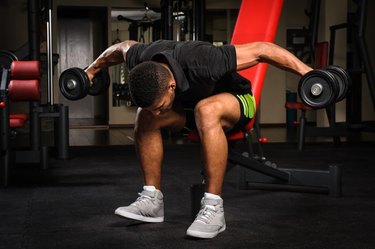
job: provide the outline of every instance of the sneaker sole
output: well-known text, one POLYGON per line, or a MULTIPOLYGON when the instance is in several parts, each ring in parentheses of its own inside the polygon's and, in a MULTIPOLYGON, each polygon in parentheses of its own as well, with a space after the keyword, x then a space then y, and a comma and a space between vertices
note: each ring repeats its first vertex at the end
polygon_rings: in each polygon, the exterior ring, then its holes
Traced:
POLYGON ((120 210, 115 210, 115 214, 121 217, 130 219, 135 220, 152 223, 159 223, 164 221, 164 217, 147 217, 140 215, 139 215, 132 213, 120 210))
POLYGON ((187 233, 186 233, 188 236, 200 238, 213 238, 217 236, 220 233, 226 230, 226 225, 222 226, 217 232, 210 233, 198 231, 191 230, 187 230, 187 233))

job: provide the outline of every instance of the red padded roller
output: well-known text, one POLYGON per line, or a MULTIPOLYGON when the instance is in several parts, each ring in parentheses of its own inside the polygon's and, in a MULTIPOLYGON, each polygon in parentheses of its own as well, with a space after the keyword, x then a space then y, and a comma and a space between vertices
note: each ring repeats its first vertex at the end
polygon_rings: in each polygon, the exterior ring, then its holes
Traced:
POLYGON ((28 118, 27 115, 23 114, 10 114, 10 127, 12 128, 16 128, 23 127, 28 118))
POLYGON ((11 80, 8 87, 8 92, 11 100, 16 101, 36 101, 40 100, 39 81, 40 80, 11 80))
POLYGON ((13 61, 11 65, 11 78, 17 80, 40 80, 41 76, 41 72, 40 61, 13 61))
MULTIPOLYGON (((232 38, 231 44, 240 44, 259 41, 273 42, 276 32, 283 4, 283 0, 243 0, 240 8, 232 38)), ((254 67, 240 71, 240 74, 251 81, 252 85, 252 89, 256 102, 258 108, 261 95, 261 92, 267 68, 267 63, 260 63, 254 67)), ((251 129, 254 121, 251 121, 246 128, 247 130, 251 129)))

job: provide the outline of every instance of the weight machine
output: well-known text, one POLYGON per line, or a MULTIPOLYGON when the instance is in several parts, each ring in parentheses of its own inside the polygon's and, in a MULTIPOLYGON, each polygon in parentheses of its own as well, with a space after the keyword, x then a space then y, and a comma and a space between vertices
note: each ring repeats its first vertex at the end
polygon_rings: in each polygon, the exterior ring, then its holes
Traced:
MULTIPOLYGON (((17 62, 18 59, 16 55, 10 57, 10 51, 5 60, 9 64, 8 68, 3 67, 1 71, 2 76, 1 81, 1 102, 5 104, 1 109, 1 163, 1 185, 9 185, 9 176, 10 166, 14 163, 39 163, 43 169, 47 169, 48 153, 48 148, 41 145, 41 118, 53 118, 54 122, 54 144, 56 151, 56 157, 59 159, 67 159, 69 156, 69 130, 68 107, 61 104, 55 104, 53 96, 53 70, 52 25, 52 0, 45 1, 35 0, 28 0, 28 32, 29 41, 27 46, 29 53, 27 58, 39 65, 39 68, 34 67, 22 66, 22 64, 27 65, 27 62, 17 62), (28 119, 30 124, 29 134, 30 140, 30 148, 27 150, 18 150, 12 151, 9 146, 10 130, 14 120, 24 124, 26 118, 20 119, 19 117, 11 119, 12 115, 9 114, 9 101, 10 93, 9 88, 14 76, 24 78, 23 74, 27 74, 30 71, 34 70, 34 76, 40 72, 40 63, 41 59, 40 52, 40 16, 44 13, 44 21, 46 22, 47 44, 47 103, 42 105, 40 97, 28 99, 20 99, 23 101, 29 101, 29 115, 28 119), (23 69, 15 72, 17 65, 23 69), (9 67, 15 65, 14 69, 9 67), (10 72, 12 77, 8 76, 10 72)), ((23 83, 18 82, 20 87, 16 86, 17 91, 25 91, 23 83)), ((37 86, 37 91, 40 91, 39 82, 37 86)), ((42 79, 34 77, 38 82, 42 79)), ((13 92, 16 96, 19 94, 13 92)))

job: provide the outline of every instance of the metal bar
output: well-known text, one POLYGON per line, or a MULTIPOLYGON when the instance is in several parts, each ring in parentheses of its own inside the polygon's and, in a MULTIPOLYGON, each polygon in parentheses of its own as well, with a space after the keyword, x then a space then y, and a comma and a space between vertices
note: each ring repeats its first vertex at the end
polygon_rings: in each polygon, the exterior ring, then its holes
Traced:
POLYGON ((290 182, 279 182, 275 181, 275 179, 262 175, 257 172, 253 172, 248 174, 248 181, 247 186, 251 188, 263 189, 268 190, 283 190, 303 192, 314 192, 330 194, 332 196, 338 197, 341 196, 341 168, 337 165, 331 165, 328 171, 320 170, 291 169, 279 168, 281 170, 290 173, 290 182))
MULTIPOLYGON (((32 60, 40 60, 40 0, 28 0, 28 23, 29 31, 28 35, 29 43, 29 58, 32 60)), ((37 101, 29 102, 30 126, 30 145, 33 150, 38 150, 40 147, 40 121, 37 113, 33 111, 35 107, 36 108, 41 104, 37 101)))
POLYGON ((194 0, 192 1, 193 11, 193 36, 194 34, 193 40, 205 40, 205 16, 206 4, 205 0, 194 0))
POLYGON ((232 149, 228 155, 228 160, 233 163, 236 164, 240 165, 247 168, 271 177, 284 181, 289 181, 290 176, 289 173, 283 171, 279 169, 270 167, 265 165, 258 161, 254 159, 249 157, 245 157, 238 153, 233 150, 232 149))
MULTIPOLYGON (((334 132, 334 130, 336 126, 336 108, 335 104, 331 104, 331 105, 325 108, 327 116, 329 123, 330 129, 331 127, 334 132)), ((337 145, 340 143, 340 138, 339 136, 335 136, 333 135, 334 144, 337 145)))
POLYGON ((162 10, 161 11, 162 19, 161 17, 162 33, 162 39, 171 40, 173 40, 173 0, 161 0, 160 5, 162 10))
POLYGON ((349 132, 348 129, 348 127, 344 126, 338 126, 334 127, 305 127, 305 137, 312 137, 316 136, 327 137, 334 137, 347 136, 349 132))
POLYGON ((342 172, 341 167, 338 166, 340 165, 331 165, 329 168, 330 174, 329 191, 330 195, 336 197, 340 197, 342 194, 342 172))
POLYGON ((347 28, 347 23, 341 23, 343 24, 334 25, 330 27, 330 38, 329 47, 330 45, 329 52, 329 65, 332 65, 334 62, 334 50, 335 46, 336 30, 340 29, 347 28))
POLYGON ((358 37, 358 42, 360 50, 360 54, 362 59, 366 75, 371 97, 373 104, 374 110, 375 108, 375 78, 370 57, 369 54, 366 42, 362 37, 358 37))
POLYGON ((304 110, 303 109, 301 115, 300 120, 298 136, 298 147, 299 151, 302 151, 303 149, 304 144, 305 140, 306 132, 306 111, 304 110))
POLYGON ((2 70, 2 74, 0 86, 0 101, 4 102, 5 103, 5 107, 4 108, 0 108, 0 119, 1 117, 0 124, 1 139, 0 141, 1 149, 0 154, 4 151, 8 150, 9 142, 9 106, 8 108, 9 101, 7 95, 7 88, 8 70, 3 69, 5 70, 2 70))
POLYGON ((47 79, 47 93, 48 91, 47 98, 47 104, 49 105, 53 105, 54 103, 54 99, 53 82, 52 76, 53 78, 53 54, 52 33, 52 9, 51 3, 48 7, 48 19, 46 24, 47 30, 47 64, 48 70, 47 79))
POLYGON ((55 122, 55 144, 57 148, 57 152, 59 160, 60 159, 68 159, 69 157, 69 113, 68 108, 67 106, 59 105, 59 117, 57 120, 57 125, 55 122))
POLYGON ((41 122, 39 118, 39 114, 35 110, 40 106, 38 102, 34 101, 29 103, 29 108, 30 118, 29 116, 30 122, 30 141, 32 150, 38 150, 40 149, 41 139, 41 122))
POLYGON ((5 102, 5 107, 0 108, 0 138, 1 136, 0 145, 0 182, 3 186, 7 186, 9 181, 9 152, 10 154, 9 147, 9 121, 10 123, 9 114, 9 110, 8 103, 9 105, 9 100, 7 96, 7 88, 8 70, 3 69, 2 72, 0 86, 0 101, 5 102))
POLYGON ((281 191, 279 190, 285 191, 304 192, 304 193, 308 192, 317 193, 328 194, 329 190, 325 187, 321 187, 303 186, 298 185, 280 184, 265 183, 253 182, 248 182, 248 187, 253 189, 272 190, 276 190, 281 191))
POLYGON ((294 185, 306 186, 315 187, 323 187, 328 188, 329 184, 330 177, 330 172, 326 170, 325 171, 321 170, 299 169, 287 169, 283 168, 282 170, 283 170, 290 173, 290 180, 287 184, 294 185))
POLYGON ((8 74, 8 70, 4 69, 3 68, 2 73, 0 86, 1 94, 2 94, 1 97, 6 97, 7 83, 8 74))
MULTIPOLYGON (((314 50, 315 45, 317 42, 318 33, 320 14, 320 10, 321 0, 313 0, 315 1, 311 1, 310 15, 310 19, 309 32, 311 36, 310 42, 309 46, 310 44, 311 51, 315 51, 314 50)), ((315 54, 312 52, 313 56, 315 54)))
POLYGON ((39 0, 29 0, 28 3, 28 29, 29 51, 29 58, 32 60, 40 60, 40 11, 39 6, 40 8, 39 0))

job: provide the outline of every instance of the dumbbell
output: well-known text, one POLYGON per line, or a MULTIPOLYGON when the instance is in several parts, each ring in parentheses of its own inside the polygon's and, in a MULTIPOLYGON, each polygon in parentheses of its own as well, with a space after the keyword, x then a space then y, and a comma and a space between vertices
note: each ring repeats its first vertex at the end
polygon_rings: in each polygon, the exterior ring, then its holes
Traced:
POLYGON ((301 78, 299 82, 298 89, 299 95, 303 103, 315 109, 318 109, 327 107, 334 103, 338 102, 344 99, 348 94, 350 90, 351 86, 351 80, 347 72, 339 66, 332 65, 322 69, 316 69, 311 71, 307 73, 301 78))
POLYGON ((107 68, 102 68, 100 72, 95 75, 92 81, 93 84, 90 87, 90 82, 88 76, 84 70, 78 67, 74 67, 66 70, 60 75, 59 82, 60 91, 64 97, 70 100, 78 100, 83 98, 88 95, 95 96, 99 95, 105 92, 109 88, 110 82, 110 77, 107 68))
POLYGON ((335 102, 338 102, 346 98, 348 95, 351 89, 351 85, 352 85, 351 79, 348 73, 342 68, 338 66, 334 65, 330 65, 325 68, 327 71, 334 75, 338 82, 339 88, 339 90, 337 98, 335 102))

